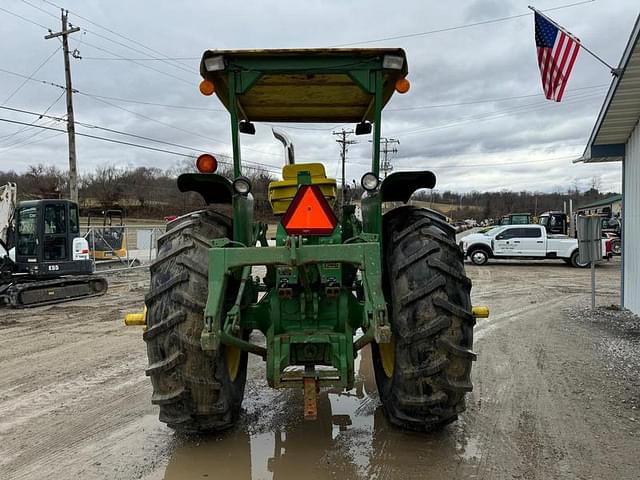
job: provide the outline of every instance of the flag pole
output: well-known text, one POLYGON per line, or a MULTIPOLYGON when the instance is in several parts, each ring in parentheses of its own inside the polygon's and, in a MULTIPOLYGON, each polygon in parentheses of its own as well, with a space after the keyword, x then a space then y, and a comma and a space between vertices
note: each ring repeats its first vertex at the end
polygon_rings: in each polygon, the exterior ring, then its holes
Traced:
POLYGON ((591 55, 601 63, 609 68, 612 75, 618 78, 623 69, 613 67, 606 62, 596 54, 589 49, 577 38, 563 27, 540 11, 533 7, 529 5, 528 8, 542 17, 559 29, 579 43, 581 48, 583 49, 591 55))

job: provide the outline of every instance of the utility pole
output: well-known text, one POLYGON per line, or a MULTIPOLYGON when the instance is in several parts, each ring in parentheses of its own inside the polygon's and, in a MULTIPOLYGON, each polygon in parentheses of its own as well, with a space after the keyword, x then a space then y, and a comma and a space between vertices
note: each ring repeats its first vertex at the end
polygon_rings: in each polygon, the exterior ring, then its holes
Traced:
POLYGON ((391 138, 386 138, 384 137, 380 139, 381 144, 384 144, 384 147, 381 147, 381 152, 384 156, 382 164, 382 169, 384 173, 384 178, 386 178, 388 173, 394 169, 390 162, 388 158, 388 153, 397 153, 398 151, 396 147, 389 148, 389 144, 400 144, 399 140, 391 138))
POLYGON ((339 132, 333 132, 332 134, 340 137, 335 141, 341 145, 341 171, 342 169, 341 186, 342 192, 341 199, 342 205, 346 205, 346 195, 345 172, 345 168, 346 154, 348 150, 348 145, 357 143, 357 140, 347 140, 347 135, 350 135, 354 133, 353 130, 345 130, 343 129, 339 132))
POLYGON ((68 39, 69 34, 80 31, 80 27, 67 28, 67 22, 68 12, 61 8, 61 13, 62 31, 55 33, 51 32, 43 38, 48 39, 62 37, 64 63, 65 69, 66 91, 67 117, 68 146, 69 154, 69 169, 70 199, 74 202, 78 203, 77 169, 76 164, 75 131, 72 96, 73 92, 71 80, 68 39))

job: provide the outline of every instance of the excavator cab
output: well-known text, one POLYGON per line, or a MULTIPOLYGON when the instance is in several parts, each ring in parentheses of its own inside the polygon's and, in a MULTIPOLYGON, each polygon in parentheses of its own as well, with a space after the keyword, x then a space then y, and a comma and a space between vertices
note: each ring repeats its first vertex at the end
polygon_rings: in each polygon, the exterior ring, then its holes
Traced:
POLYGON ((79 275, 93 273, 93 263, 89 256, 88 243, 80 236, 79 225, 79 217, 77 204, 67 200, 34 200, 19 202, 15 216, 15 267, 16 273, 24 273, 37 278, 56 277, 63 275, 79 275))
POLYGON ((105 210, 88 211, 87 227, 89 232, 86 236, 90 249, 90 256, 97 261, 106 260, 117 260, 127 258, 127 252, 126 247, 127 243, 123 209, 107 209, 105 210), (94 221, 97 225, 92 225, 92 220, 97 217, 98 219, 102 217, 102 225, 94 221))
POLYGON ((17 186, 11 183, 0 187, 0 306, 19 308, 46 305, 105 294, 108 287, 106 279, 92 274, 95 265, 89 256, 87 240, 80 236, 78 205, 70 200, 34 200, 17 202, 17 186))

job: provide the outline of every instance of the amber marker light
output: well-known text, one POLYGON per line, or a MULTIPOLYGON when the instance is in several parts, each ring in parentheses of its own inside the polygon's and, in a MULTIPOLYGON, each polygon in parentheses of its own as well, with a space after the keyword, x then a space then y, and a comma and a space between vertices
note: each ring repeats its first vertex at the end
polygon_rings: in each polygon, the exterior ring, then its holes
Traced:
POLYGON ((198 171, 202 173, 214 173, 218 166, 216 158, 212 155, 206 153, 199 156, 196 161, 196 166, 198 171))
POLYGON ((202 95, 208 96, 212 95, 215 91, 215 87, 214 83, 209 80, 205 80, 200 81, 199 88, 199 89, 202 95))
POLYGON ((397 80, 395 84, 395 88, 398 93, 403 94, 409 91, 410 87, 410 82, 405 78, 401 78, 397 80))

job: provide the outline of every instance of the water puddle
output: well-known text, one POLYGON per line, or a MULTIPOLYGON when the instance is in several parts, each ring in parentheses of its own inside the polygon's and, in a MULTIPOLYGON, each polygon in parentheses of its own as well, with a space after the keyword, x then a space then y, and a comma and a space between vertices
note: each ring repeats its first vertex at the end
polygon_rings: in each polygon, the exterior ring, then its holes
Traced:
POLYGON ((236 428, 222 435, 177 441, 165 470, 153 477, 168 480, 203 479, 301 479, 305 480, 328 479, 377 479, 450 478, 450 475, 465 473, 470 479, 477 459, 479 446, 475 443, 467 444, 463 424, 449 426, 440 432, 426 435, 402 431, 390 426, 379 403, 372 367, 370 350, 366 347, 356 361, 357 380, 355 388, 348 392, 322 391, 318 397, 318 420, 304 422, 302 410, 302 392, 297 390, 274 391, 263 385, 248 388, 245 398, 245 416, 236 428))

